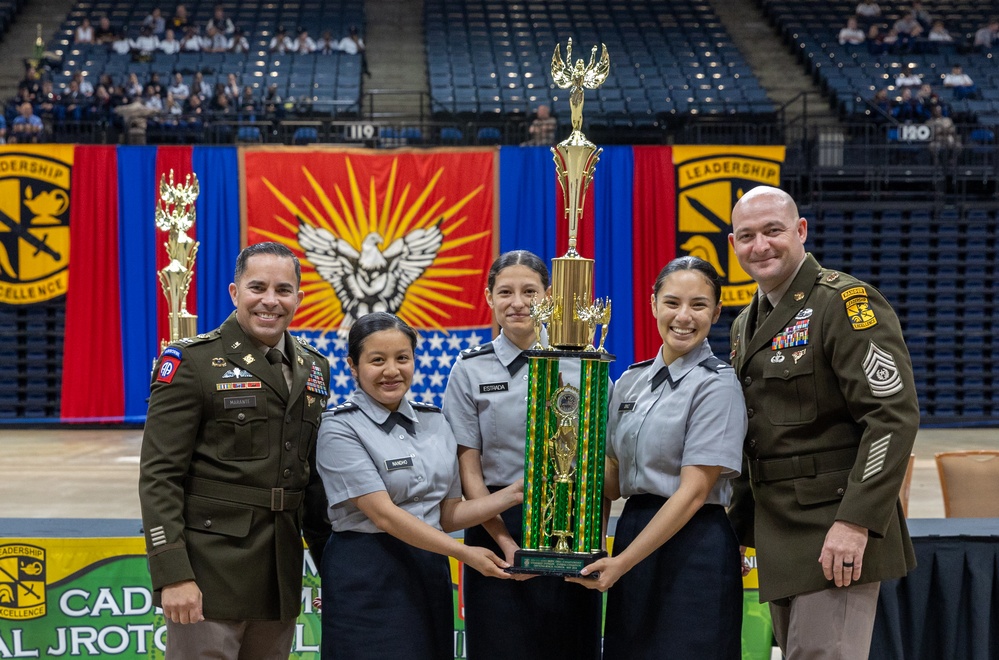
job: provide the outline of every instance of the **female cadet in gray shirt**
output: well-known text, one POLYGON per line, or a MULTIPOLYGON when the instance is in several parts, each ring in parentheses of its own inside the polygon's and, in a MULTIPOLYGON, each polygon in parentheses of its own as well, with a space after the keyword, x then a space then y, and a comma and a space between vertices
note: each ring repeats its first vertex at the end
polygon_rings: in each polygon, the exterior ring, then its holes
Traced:
POLYGON ((655 359, 633 365, 616 383, 609 410, 605 493, 610 499, 629 498, 617 526, 612 557, 598 560, 583 570, 582 574, 599 573, 598 579, 569 579, 602 592, 609 589, 604 644, 604 659, 696 658, 700 660, 738 660, 741 656, 742 587, 739 545, 724 511, 732 496, 729 478, 739 475, 747 419, 742 391, 733 368, 714 356, 705 337, 720 314, 720 280, 712 265, 689 255, 673 260, 658 274, 651 303, 663 344, 655 359))
MULTIPOLYGON (((528 364, 521 352, 533 347, 538 341, 529 311, 533 298, 544 298, 550 277, 543 260, 528 251, 512 251, 499 256, 489 271, 485 298, 502 333, 492 342, 463 352, 452 368, 444 396, 444 411, 457 437, 462 486, 466 498, 473 501, 516 481, 524 474, 528 364)), ((463 579, 467 657, 471 660, 530 658, 584 660, 600 657, 601 594, 587 591, 553 576, 500 582, 467 571, 463 579)), ((522 537, 522 507, 517 506, 479 527, 466 530, 466 543, 488 547, 511 563, 522 537)), ((579 365, 565 360, 564 369, 566 380, 578 383, 579 365)))
POLYGON ((347 402, 324 414, 319 431, 317 462, 329 502, 333 531, 322 558, 322 658, 352 660, 402 658, 417 660, 451 660, 453 656, 453 606, 448 554, 492 578, 509 577, 502 569, 509 565, 490 550, 460 543, 445 533, 492 518, 523 499, 521 480, 493 495, 468 502, 462 501, 454 436, 439 408, 406 400, 413 375, 416 332, 392 314, 378 312, 362 316, 351 328, 348 339, 348 364, 358 386, 347 402))

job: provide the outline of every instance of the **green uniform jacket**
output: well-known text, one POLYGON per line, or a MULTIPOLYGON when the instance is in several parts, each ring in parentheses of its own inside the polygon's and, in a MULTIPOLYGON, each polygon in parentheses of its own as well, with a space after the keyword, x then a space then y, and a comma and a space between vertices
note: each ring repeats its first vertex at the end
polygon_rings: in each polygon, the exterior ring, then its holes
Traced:
POLYGON ((809 254, 785 295, 755 333, 749 333, 757 316, 758 298, 742 311, 732 326, 732 362, 743 385, 750 425, 744 447, 747 466, 736 485, 730 516, 743 544, 757 548, 761 602, 832 587, 823 575, 819 558, 826 534, 836 519, 856 524, 870 530, 859 584, 903 577, 916 563, 898 495, 920 420, 910 358, 895 313, 876 289, 846 274, 825 269, 809 254))
POLYGON ((175 343, 164 351, 155 370, 141 452, 139 492, 155 604, 159 606, 162 587, 193 578, 203 592, 204 617, 219 620, 289 620, 300 613, 303 560, 302 528, 317 566, 330 531, 325 494, 314 463, 318 428, 328 397, 329 365, 324 355, 286 333, 285 350, 294 373, 290 396, 281 373, 243 332, 233 314, 217 330, 175 343))

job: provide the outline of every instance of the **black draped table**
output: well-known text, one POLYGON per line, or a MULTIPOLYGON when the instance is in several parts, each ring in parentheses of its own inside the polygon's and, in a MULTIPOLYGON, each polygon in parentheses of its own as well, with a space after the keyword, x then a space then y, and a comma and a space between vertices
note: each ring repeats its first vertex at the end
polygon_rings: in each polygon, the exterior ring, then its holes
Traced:
POLYGON ((999 660, 999 518, 977 519, 956 519, 911 519, 907 521, 916 553, 918 567, 905 578, 882 583, 870 655, 870 660, 999 660))

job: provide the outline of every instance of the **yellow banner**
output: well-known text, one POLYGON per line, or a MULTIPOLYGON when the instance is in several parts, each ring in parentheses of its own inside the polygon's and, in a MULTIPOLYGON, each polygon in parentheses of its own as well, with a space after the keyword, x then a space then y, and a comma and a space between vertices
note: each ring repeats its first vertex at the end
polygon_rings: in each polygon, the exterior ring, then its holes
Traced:
POLYGON ((73 145, 2 145, 0 149, 0 303, 16 305, 33 304, 64 295, 68 285, 70 190, 74 150, 73 145))
POLYGON ((722 302, 726 306, 743 306, 748 304, 757 287, 748 274, 739 266, 728 240, 731 229, 731 211, 735 203, 748 190, 759 185, 780 186, 781 167, 785 156, 785 146, 754 147, 736 146, 675 146, 672 152, 676 175, 677 205, 677 237, 678 253, 699 257, 712 264, 723 278, 722 302))

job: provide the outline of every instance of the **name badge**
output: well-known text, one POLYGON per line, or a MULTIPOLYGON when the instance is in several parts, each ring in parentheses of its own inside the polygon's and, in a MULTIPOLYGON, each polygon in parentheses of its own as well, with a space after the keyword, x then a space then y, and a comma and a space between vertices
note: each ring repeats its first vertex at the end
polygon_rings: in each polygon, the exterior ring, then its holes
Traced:
POLYGON ((619 411, 624 412, 633 411, 636 406, 636 402, 622 402, 619 406, 619 411))
POLYGON ((256 406, 256 396, 243 396, 239 397, 224 397, 224 409, 251 408, 256 406))
POLYGON ((389 459, 385 459, 385 465, 387 470, 390 471, 407 468, 410 468, 414 466, 414 461, 412 457, 403 457, 405 458, 389 459))
POLYGON ((509 386, 508 382, 499 382, 495 383, 484 383, 479 385, 480 393, 502 392, 509 391, 509 386))

